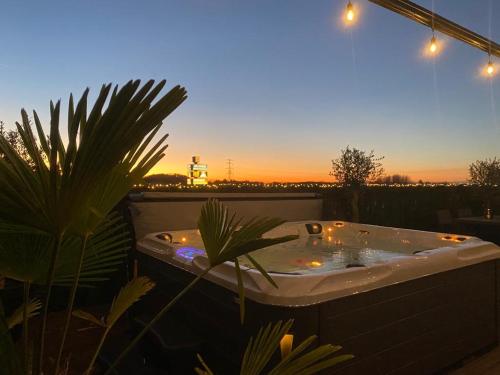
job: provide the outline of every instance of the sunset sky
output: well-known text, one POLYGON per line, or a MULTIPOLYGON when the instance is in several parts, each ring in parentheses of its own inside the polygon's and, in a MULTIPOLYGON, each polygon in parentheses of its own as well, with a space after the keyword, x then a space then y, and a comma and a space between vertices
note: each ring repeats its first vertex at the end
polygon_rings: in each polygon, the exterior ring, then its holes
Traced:
MULTIPOLYGON (((187 87, 189 98, 167 121, 162 131, 170 133, 168 154, 152 172, 159 173, 184 173, 192 155, 199 155, 208 166, 211 179, 226 177, 225 159, 234 159, 234 178, 268 181, 332 180, 329 174, 332 159, 347 145, 367 150, 385 157, 384 166, 388 174, 397 173, 428 181, 466 181, 468 164, 474 160, 500 155, 500 106, 500 76, 492 81, 480 76, 480 70, 489 61, 485 53, 439 34, 438 38, 444 41, 444 50, 435 60, 423 57, 422 52, 431 35, 430 30, 364 0, 353 1, 361 10, 359 23, 347 30, 340 20, 346 0, 278 0, 88 1, 31 1, 3 0, 0 9, 0 117, 10 128, 19 117, 19 108, 36 109, 48 125, 48 100, 62 98, 65 105, 70 91, 78 96, 87 86, 95 93, 103 82, 122 83, 131 78, 168 80, 171 85, 180 84, 187 87)), ((489 37, 489 4, 493 4, 491 34, 494 40, 500 40, 500 4, 494 0, 435 0, 435 12, 489 37)), ((431 0, 416 0, 422 6, 431 7, 431 0)))

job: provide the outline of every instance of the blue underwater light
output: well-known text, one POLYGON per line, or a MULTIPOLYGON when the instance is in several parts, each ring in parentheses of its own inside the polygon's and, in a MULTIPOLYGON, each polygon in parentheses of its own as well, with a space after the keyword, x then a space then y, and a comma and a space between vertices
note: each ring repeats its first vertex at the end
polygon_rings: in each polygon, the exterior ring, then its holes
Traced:
POLYGON ((176 250, 176 255, 188 260, 193 260, 196 256, 200 256, 205 254, 205 251, 203 250, 192 247, 183 247, 176 250))

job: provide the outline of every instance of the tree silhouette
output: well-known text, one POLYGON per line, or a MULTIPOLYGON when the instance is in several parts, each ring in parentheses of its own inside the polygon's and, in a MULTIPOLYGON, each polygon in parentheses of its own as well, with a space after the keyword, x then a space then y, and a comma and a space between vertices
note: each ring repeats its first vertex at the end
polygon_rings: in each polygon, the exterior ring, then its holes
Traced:
MULTIPOLYGON (((30 167, 34 168, 34 164, 24 144, 18 131, 16 130, 6 130, 4 121, 0 121, 0 136, 6 139, 11 146, 21 158, 27 162, 30 167)), ((2 158, 5 156, 0 152, 0 157, 2 158)))
POLYGON ((470 182, 482 186, 486 186, 490 187, 496 185, 500 185, 500 161, 496 158, 491 159, 478 160, 470 164, 469 168, 470 182))
POLYGON ((346 149, 341 150, 341 154, 339 158, 332 160, 332 169, 330 175, 335 177, 336 180, 345 187, 351 190, 352 196, 351 204, 352 210, 352 221, 359 222, 359 197, 361 189, 369 182, 374 181, 381 177, 384 172, 381 161, 385 157, 376 157, 373 150, 368 153, 358 149, 347 146, 346 149))
POLYGON ((470 182, 480 186, 483 191, 485 203, 485 209, 489 209, 491 205, 491 201, 494 194, 494 187, 500 185, 500 160, 496 158, 490 159, 478 160, 470 164, 469 168, 470 182))

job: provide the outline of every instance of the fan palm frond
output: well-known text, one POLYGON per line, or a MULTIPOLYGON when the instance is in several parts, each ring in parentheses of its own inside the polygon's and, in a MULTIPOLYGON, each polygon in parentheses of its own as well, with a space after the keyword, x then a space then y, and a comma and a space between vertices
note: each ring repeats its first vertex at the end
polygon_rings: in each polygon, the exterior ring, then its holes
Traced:
MULTIPOLYGON (((79 279, 80 287, 85 286, 95 285, 95 283, 108 280, 111 273, 117 270, 118 267, 123 264, 131 245, 131 237, 126 225, 121 217, 112 213, 100 224, 89 238, 83 258, 81 274, 79 279)), ((77 249, 80 246, 81 238, 73 237, 68 237, 68 239, 64 242, 56 270, 54 282, 56 285, 65 286, 71 285, 79 262, 77 249)))
POLYGON ((96 325, 101 327, 106 328, 106 323, 102 320, 105 320, 103 318, 99 318, 92 314, 88 312, 81 310, 73 310, 72 315, 81 319, 86 320, 96 325))
MULTIPOLYGON (((47 277, 50 259, 50 249, 54 240, 53 236, 41 231, 23 226, 15 226, 0 222, 0 274, 12 279, 23 282, 28 282, 36 284, 44 284, 47 277)), ((122 264, 130 247, 130 236, 119 216, 112 215, 97 228, 94 235, 90 237, 83 261, 81 279, 82 286, 95 284, 96 282, 108 280, 109 274, 122 264)), ((68 286, 72 283, 79 259, 77 250, 81 239, 74 236, 68 237, 61 244, 61 252, 55 271, 55 284, 62 286, 68 286)))
POLYGON ((298 235, 289 235, 273 238, 262 238, 264 234, 284 223, 284 220, 275 218, 254 218, 242 224, 234 215, 230 216, 227 208, 217 200, 211 199, 202 207, 198 225, 211 268, 228 261, 234 261, 240 304, 240 318, 243 323, 245 312, 245 298, 242 271, 237 257, 245 256, 266 279, 269 283, 277 288, 276 284, 268 273, 249 253, 263 248, 297 239, 298 235))
MULTIPOLYGON (((311 375, 333 366, 344 361, 351 359, 352 355, 345 355, 333 356, 341 347, 328 344, 320 346, 311 350, 307 351, 315 340, 317 336, 311 336, 301 343, 268 372, 269 375, 311 375)), ((265 327, 260 329, 256 337, 251 338, 244 354, 240 374, 243 375, 260 375, 268 365, 273 355, 279 347, 281 340, 290 329, 293 323, 293 319, 284 323, 280 321, 274 324, 269 324, 265 327)))
MULTIPOLYGON (((1 267, 16 279, 43 282, 47 287, 46 300, 50 300, 51 289, 55 282, 72 286, 68 306, 67 318, 56 366, 57 373, 76 290, 80 281, 90 282, 101 280, 117 263, 127 244, 118 240, 114 248, 95 241, 95 232, 112 209, 126 194, 164 156, 166 135, 153 145, 152 142, 163 121, 187 98, 185 88, 176 86, 165 94, 160 94, 167 82, 161 81, 157 84, 151 80, 142 85, 138 79, 121 86, 103 85, 93 105, 88 107, 88 88, 75 104, 72 94, 69 100, 67 122, 67 145, 63 143, 60 130, 61 102, 50 103, 50 126, 47 135, 37 113, 32 112, 37 135, 33 132, 28 114, 23 108, 20 123, 16 123, 21 140, 30 160, 29 164, 0 135, 0 181, 0 217, 9 224, 24 227, 29 234, 17 245, 12 242, 14 233, 0 235, 9 241, 1 241, 0 260, 10 261, 1 267), (18 249, 19 259, 16 268, 9 268, 16 260, 6 252, 18 249)), ((39 361, 35 373, 42 370, 48 306, 45 302, 41 330, 39 361)))
MULTIPOLYGON (((228 260, 234 260, 240 298, 240 312, 242 322, 244 318, 244 304, 245 298, 243 284, 242 272, 237 258, 249 252, 275 244, 286 242, 296 239, 295 235, 263 239, 262 235, 284 222, 279 219, 253 219, 240 226, 240 221, 235 220, 234 216, 230 216, 227 209, 216 200, 210 199, 202 208, 198 225, 210 266, 199 274, 167 304, 153 318, 122 352, 108 369, 105 374, 110 373, 115 366, 122 360, 156 322, 165 314, 198 282, 214 267, 228 260)), ((262 266, 257 267, 257 269, 265 275, 266 279, 273 281, 262 266)))
POLYGON ((110 330, 122 315, 136 302, 143 296, 149 292, 155 285, 155 283, 147 277, 144 276, 135 278, 130 281, 123 287, 115 298, 107 315, 105 318, 98 318, 92 314, 79 310, 74 311, 72 315, 91 322, 104 328, 103 334, 87 370, 85 373, 90 374, 93 368, 95 361, 110 330))
POLYGON ((113 301, 109 311, 106 317, 99 318, 92 314, 81 310, 77 310, 73 311, 73 316, 89 321, 108 330, 111 329, 118 320, 129 308, 143 296, 149 292, 156 285, 149 277, 141 276, 142 277, 137 277, 128 282, 120 291, 113 301))
POLYGON ((60 102, 50 105, 51 122, 48 142, 37 112, 32 113, 38 136, 38 142, 32 130, 27 111, 21 110, 22 122, 17 124, 19 134, 35 166, 31 168, 12 148, 4 138, 0 136, 0 150, 6 157, 0 161, 0 179, 8 182, 0 188, 0 216, 19 224, 31 226, 52 233, 61 232, 68 228, 80 233, 89 231, 88 224, 89 209, 95 208, 104 218, 111 208, 124 196, 123 192, 140 178, 163 156, 165 136, 151 150, 146 151, 163 120, 186 99, 186 90, 178 85, 157 100, 165 84, 165 80, 157 84, 150 80, 140 88, 140 81, 130 81, 121 88, 116 87, 111 92, 111 85, 103 85, 94 105, 87 114, 88 88, 74 106, 73 96, 70 97, 68 112, 68 145, 63 144, 59 130, 60 102), (122 189, 117 189, 116 176, 111 176, 114 188, 106 190, 110 195, 102 193, 102 186, 109 184, 110 172, 122 166, 122 189), (89 198, 93 193, 98 199, 89 198))
MULTIPOLYGON (((6 320, 8 328, 11 329, 15 326, 19 324, 23 323, 24 315, 24 310, 25 306, 23 304, 14 311, 6 320)), ((26 308, 26 314, 28 319, 29 319, 37 315, 42 306, 40 300, 34 299, 27 303, 26 308)))
POLYGON ((203 359, 200 354, 197 354, 197 358, 203 368, 203 369, 196 367, 194 369, 197 374, 198 375, 214 375, 214 374, 208 366, 203 359))
POLYGON ((143 277, 138 277, 130 281, 119 293, 112 303, 110 310, 106 318, 106 323, 107 327, 112 327, 128 308, 140 298, 151 290, 156 284, 147 277, 141 276, 143 277))
MULTIPOLYGON (((279 321, 274 324, 270 323, 266 326, 259 329, 256 337, 251 337, 245 351, 241 365, 240 371, 240 375, 262 375, 265 370, 268 375, 312 375, 345 361, 354 358, 349 354, 333 356, 341 347, 328 344, 310 350, 311 344, 316 340, 316 336, 311 336, 301 343, 272 368, 268 371, 269 363, 280 346, 280 342, 293 325, 293 319, 286 322, 279 321)), ((200 355, 198 353, 197 357, 203 368, 195 368, 195 372, 199 375, 212 375, 213 373, 200 355)))
POLYGON ((2 373, 16 375, 24 375, 23 372, 22 362, 21 361, 12 338, 7 319, 5 316, 2 304, 0 303, 0 361, 2 373))

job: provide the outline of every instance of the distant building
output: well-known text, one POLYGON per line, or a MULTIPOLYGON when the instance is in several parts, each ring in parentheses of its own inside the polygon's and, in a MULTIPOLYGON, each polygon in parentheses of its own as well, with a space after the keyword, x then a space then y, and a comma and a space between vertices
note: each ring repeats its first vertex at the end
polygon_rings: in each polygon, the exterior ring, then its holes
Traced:
POLYGON ((207 164, 200 164, 200 156, 192 156, 192 163, 188 164, 187 183, 189 185, 206 185, 208 182, 208 168, 207 164))

